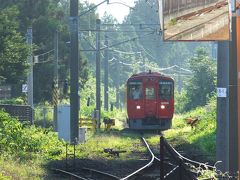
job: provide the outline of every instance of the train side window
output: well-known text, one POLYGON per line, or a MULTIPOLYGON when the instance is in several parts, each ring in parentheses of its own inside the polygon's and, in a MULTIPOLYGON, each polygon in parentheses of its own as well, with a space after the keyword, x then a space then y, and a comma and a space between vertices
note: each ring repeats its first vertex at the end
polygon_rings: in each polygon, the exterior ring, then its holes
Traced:
POLYGON ((131 99, 137 100, 142 98, 142 83, 140 82, 130 82, 128 86, 128 97, 131 99))
POLYGON ((146 91, 145 89, 146 93, 146 99, 147 99, 151 100, 156 98, 155 95, 155 88, 153 87, 146 87, 146 91))
POLYGON ((159 93, 160 99, 164 100, 168 100, 172 98, 173 94, 173 82, 169 81, 161 81, 159 84, 159 93))

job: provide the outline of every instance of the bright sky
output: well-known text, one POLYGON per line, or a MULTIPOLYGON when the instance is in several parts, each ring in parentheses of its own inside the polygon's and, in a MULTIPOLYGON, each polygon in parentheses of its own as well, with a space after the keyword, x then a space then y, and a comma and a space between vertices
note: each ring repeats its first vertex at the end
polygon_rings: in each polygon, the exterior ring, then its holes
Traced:
MULTIPOLYGON (((135 0, 109 0, 109 4, 106 3, 108 2, 103 3, 102 5, 98 6, 97 11, 98 15, 99 13, 100 18, 102 17, 105 11, 109 14, 111 14, 117 19, 119 23, 122 23, 123 20, 126 15, 128 15, 129 11, 130 8, 126 6, 134 7, 134 1, 137 1, 135 0), (126 5, 123 5, 124 4, 126 5)), ((88 0, 90 4, 91 3, 98 4, 104 1, 105 0, 88 0)))

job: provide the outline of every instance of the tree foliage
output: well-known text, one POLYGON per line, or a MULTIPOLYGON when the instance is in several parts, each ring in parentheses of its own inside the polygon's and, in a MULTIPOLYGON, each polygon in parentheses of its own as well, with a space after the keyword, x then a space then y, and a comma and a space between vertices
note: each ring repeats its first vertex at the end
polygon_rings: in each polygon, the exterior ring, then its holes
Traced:
POLYGON ((199 48, 196 53, 189 61, 189 68, 193 71, 193 75, 186 84, 186 94, 188 99, 188 103, 186 105, 185 110, 187 110, 200 106, 206 105, 209 99, 209 98, 213 96, 216 88, 216 61, 210 58, 209 57, 206 51, 207 50, 203 48, 199 48))
MULTIPOLYGON (((54 51, 52 51, 54 48, 54 35, 58 30, 59 36, 58 43, 59 41, 59 87, 61 87, 64 79, 69 78, 69 69, 70 49, 67 43, 70 41, 68 24, 69 12, 69 2, 64 0, 18 0, 20 1, 11 0, 9 1, 5 1, 0 4, 1 14, 1 33, 1 55, 1 65, 5 65, 3 69, 2 67, 0 76, 8 76, 8 82, 11 83, 19 82, 21 84, 26 82, 26 73, 27 67, 26 59, 28 55, 28 51, 23 50, 27 47, 24 42, 19 42, 24 39, 21 37, 26 34, 27 28, 31 26, 33 30, 33 41, 34 47, 33 56, 38 56, 39 62, 40 63, 34 64, 33 71, 34 103, 38 103, 44 101, 50 101, 52 96, 52 85, 54 77, 54 51), (19 64, 20 60, 25 63, 19 64), (45 54, 45 53, 51 51, 52 52, 45 54), (18 52, 17 56, 15 52, 18 52), (19 80, 21 77, 21 83, 19 80)), ((81 88, 87 80, 88 75, 87 60, 82 53, 82 58, 79 59, 80 68, 79 81, 81 88)), ((79 5, 81 12, 90 5, 83 3, 79 5)), ((89 18, 87 17, 80 18, 80 25, 84 22, 88 22, 89 18)), ((96 17, 93 11, 91 18, 91 22, 96 17)))
POLYGON ((27 61, 27 60, 29 49, 25 43, 23 38, 19 32, 17 32, 19 22, 18 24, 17 18, 18 12, 17 8, 12 6, 13 7, 6 8, 1 10, 0 19, 1 24, 0 25, 0 76, 5 79, 5 82, 11 84, 22 83, 25 78, 28 66, 27 61))

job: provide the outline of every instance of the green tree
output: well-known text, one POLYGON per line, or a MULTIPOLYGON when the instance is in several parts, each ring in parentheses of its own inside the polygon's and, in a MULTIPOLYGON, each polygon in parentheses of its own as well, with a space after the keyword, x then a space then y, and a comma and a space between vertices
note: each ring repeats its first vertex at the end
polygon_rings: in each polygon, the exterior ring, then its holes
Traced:
POLYGON ((1 76, 6 79, 6 83, 13 84, 18 84, 23 83, 24 79, 25 81, 28 66, 27 62, 27 58, 29 50, 29 49, 20 33, 17 32, 18 26, 17 18, 18 14, 18 11, 16 7, 8 7, 10 8, 5 8, 1 10, 0 19, 1 24, 0 25, 0 76, 1 76))
MULTIPOLYGON (((15 28, 16 32, 19 32, 23 35, 25 35, 27 29, 30 25, 33 30, 33 37, 34 49, 33 56, 37 55, 42 54, 51 50, 54 48, 54 34, 57 30, 59 33, 59 40, 58 38, 59 46, 59 67, 60 65, 59 76, 60 81, 58 86, 61 87, 62 83, 65 79, 69 77, 69 70, 70 48, 66 42, 70 42, 69 30, 68 26, 69 8, 69 1, 61 0, 20 0, 16 1, 14 0, 4 1, 0 0, 0 10, 11 7, 11 6, 15 5, 15 11, 20 13, 16 13, 14 21, 9 21, 9 26, 15 23, 20 25, 15 28)), ((54 66, 53 57, 53 51, 52 53, 39 57, 39 61, 42 62, 34 65, 33 74, 34 72, 34 85, 33 83, 34 91, 34 103, 38 103, 43 101, 47 101, 51 100, 51 90, 53 79, 54 66), (48 61, 45 63, 42 61, 48 61)), ((87 64, 87 60, 83 57, 80 62, 81 66, 79 75, 80 79, 80 86, 82 87, 87 79, 88 75, 87 64)), ((94 11, 90 13, 90 16, 82 16, 80 19, 81 28, 82 27, 86 29, 83 25, 87 26, 89 22, 95 22, 95 13, 94 11)), ((79 4, 80 13, 88 9, 90 5, 85 2, 79 4)), ((17 81, 18 79, 13 76, 14 75, 9 74, 9 77, 17 81)), ((14 42, 17 43, 13 36, 8 36, 11 37, 14 42)), ((5 34, 0 36, 5 38, 5 34)), ((7 71, 12 72, 16 73, 16 71, 7 71)), ((3 16, 2 11, 1 12, 1 16, 3 16)), ((9 66, 8 62, 5 63, 9 66)), ((3 46, 2 42, 0 46, 3 46)), ((8 47, 5 44, 4 47, 8 47)), ((3 54, 6 55, 6 52, 3 54)))
POLYGON ((193 74, 192 78, 190 79, 186 85, 186 94, 188 99, 188 103, 186 105, 185 110, 187 110, 200 106, 206 105, 210 97, 214 94, 216 87, 216 63, 213 59, 209 58, 207 51, 203 48, 198 48, 200 49, 197 49, 196 55, 189 60, 189 68, 192 70, 193 74))

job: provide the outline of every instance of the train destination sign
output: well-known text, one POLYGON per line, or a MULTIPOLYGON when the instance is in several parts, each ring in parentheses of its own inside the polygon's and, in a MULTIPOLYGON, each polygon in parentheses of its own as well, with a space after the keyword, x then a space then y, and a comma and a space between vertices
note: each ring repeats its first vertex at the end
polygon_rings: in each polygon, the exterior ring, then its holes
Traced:
POLYGON ((163 39, 169 41, 219 41, 230 40, 230 25, 231 21, 230 17, 230 2, 227 0, 159 0, 159 11, 161 28, 163 31, 163 39))

